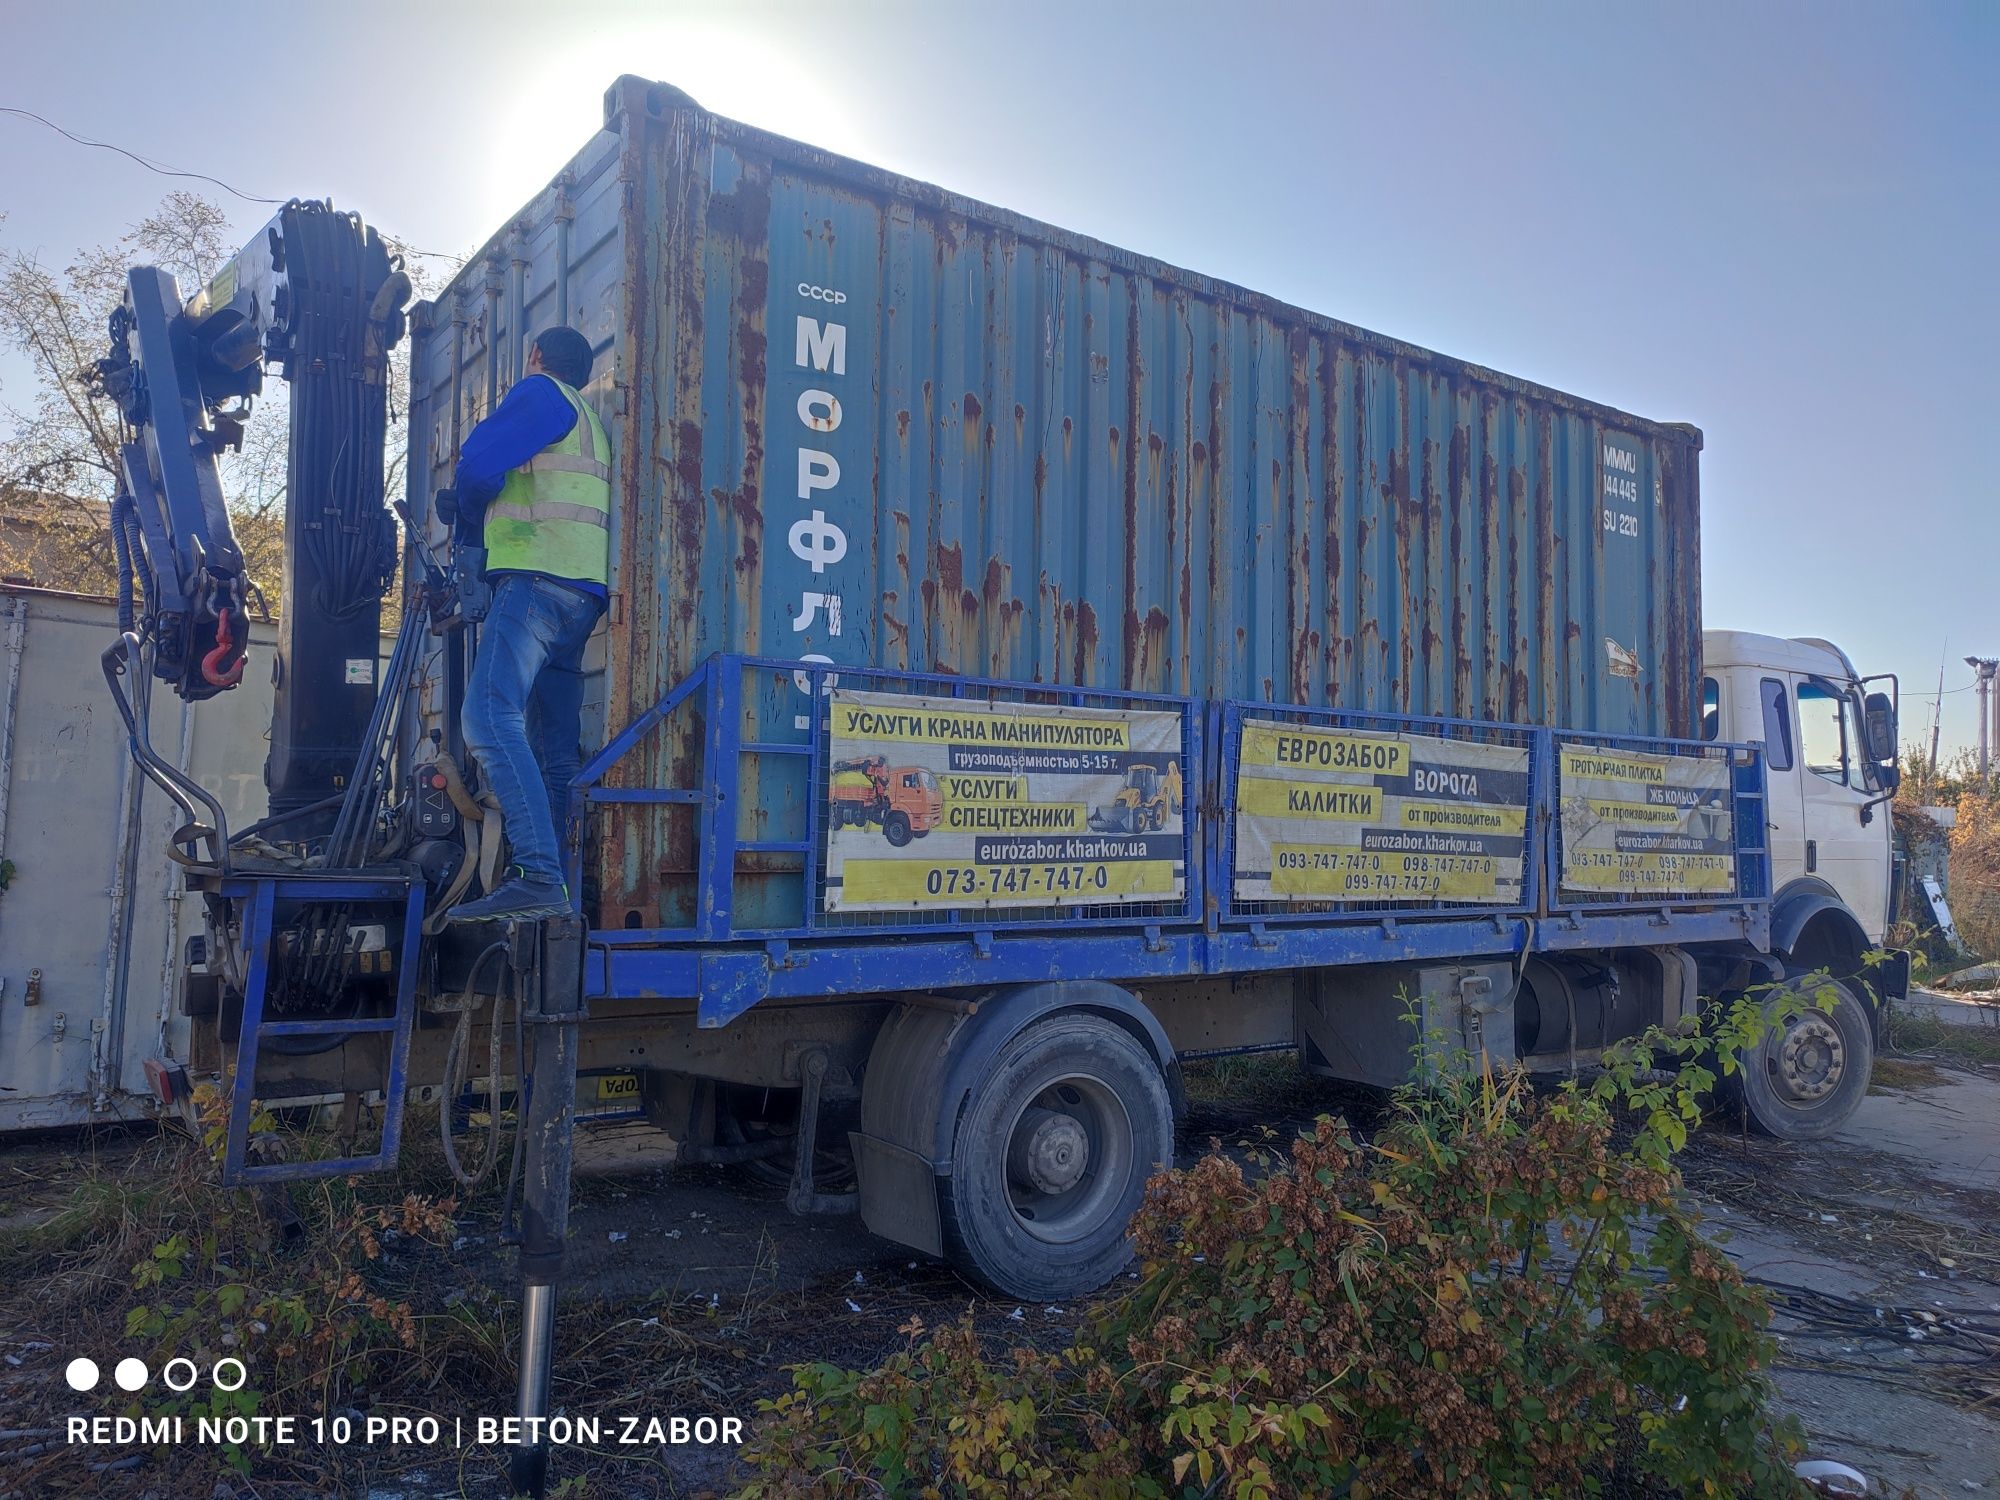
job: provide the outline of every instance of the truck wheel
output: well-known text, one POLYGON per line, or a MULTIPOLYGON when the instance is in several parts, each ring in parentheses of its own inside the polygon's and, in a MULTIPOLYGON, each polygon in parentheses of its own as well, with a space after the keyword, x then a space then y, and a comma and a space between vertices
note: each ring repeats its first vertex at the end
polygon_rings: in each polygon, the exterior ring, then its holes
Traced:
POLYGON ((883 830, 885 838, 894 847, 900 848, 906 846, 912 839, 912 827, 907 815, 897 811, 891 811, 885 815, 883 822, 883 830))
POLYGON ((1825 1138, 1847 1122, 1866 1094, 1873 1063, 1873 1033, 1868 1009, 1851 980, 1833 980, 1840 995, 1831 1013, 1811 1007, 1765 1038, 1752 1053, 1744 1057, 1736 1080, 1741 1109, 1750 1124, 1763 1133, 1782 1140, 1801 1141, 1825 1138))
POLYGON ((944 1246, 955 1265, 1008 1296, 1045 1301, 1070 1298, 1102 1286, 1128 1264, 1133 1254, 1125 1229, 1156 1166, 1173 1158, 1172 1114, 1166 1081, 1150 1052, 1119 1024, 1095 1014, 1068 1011, 1032 1024, 1007 1043, 967 1098, 954 1140, 951 1177, 939 1180, 944 1246))

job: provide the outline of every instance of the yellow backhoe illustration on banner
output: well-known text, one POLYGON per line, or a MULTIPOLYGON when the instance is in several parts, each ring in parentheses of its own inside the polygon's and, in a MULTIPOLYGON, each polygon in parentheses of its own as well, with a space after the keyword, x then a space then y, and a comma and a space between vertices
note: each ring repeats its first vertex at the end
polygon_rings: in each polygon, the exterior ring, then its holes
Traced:
POLYGON ((1092 810, 1089 820, 1092 831, 1130 834, 1145 833, 1165 828, 1170 818, 1181 814, 1183 803, 1183 784, 1178 760, 1168 760, 1164 770, 1151 763, 1134 764, 1127 768, 1125 784, 1110 803, 1092 810))

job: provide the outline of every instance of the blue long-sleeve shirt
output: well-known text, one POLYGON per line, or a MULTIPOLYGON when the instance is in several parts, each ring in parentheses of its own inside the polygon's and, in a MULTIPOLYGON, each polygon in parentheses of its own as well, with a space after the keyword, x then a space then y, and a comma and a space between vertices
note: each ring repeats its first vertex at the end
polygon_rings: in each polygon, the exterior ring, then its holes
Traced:
MULTIPOLYGON (((508 473, 572 432, 579 416, 552 378, 534 374, 515 383, 490 415, 478 423, 462 441, 454 482, 458 500, 456 534, 461 542, 479 546, 487 505, 500 494, 508 473)), ((593 582, 571 579, 556 580, 604 599, 606 588, 593 582)))

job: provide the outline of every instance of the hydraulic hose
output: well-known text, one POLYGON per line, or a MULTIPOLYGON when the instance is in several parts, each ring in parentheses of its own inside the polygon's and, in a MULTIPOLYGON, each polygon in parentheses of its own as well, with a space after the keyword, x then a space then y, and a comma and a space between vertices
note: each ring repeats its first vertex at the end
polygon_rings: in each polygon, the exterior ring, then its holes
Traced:
POLYGON ((498 1162, 501 1125, 499 1086, 503 1031, 502 1018, 506 1001, 512 995, 517 1016, 521 1001, 513 986, 511 967, 503 965, 490 1021, 487 1084, 488 1126, 486 1140, 475 1165, 469 1169, 462 1165, 453 1141, 452 1114, 459 1091, 470 1080, 459 1077, 469 1054, 473 1022, 481 1003, 475 988, 481 970, 493 956, 508 953, 508 942, 501 940, 487 946, 473 961, 459 999, 459 1019, 445 1058, 439 1098, 441 1142, 449 1171, 460 1185, 473 1188, 487 1176, 498 1162))

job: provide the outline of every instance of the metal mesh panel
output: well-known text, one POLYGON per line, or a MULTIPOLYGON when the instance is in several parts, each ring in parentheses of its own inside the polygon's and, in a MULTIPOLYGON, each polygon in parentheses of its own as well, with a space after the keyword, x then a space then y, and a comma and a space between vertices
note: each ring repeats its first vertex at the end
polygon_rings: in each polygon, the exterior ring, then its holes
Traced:
POLYGON ((813 668, 814 704, 810 743, 813 776, 807 858, 811 897, 805 926, 814 933, 927 932, 1055 927, 1083 923, 1098 927, 1196 921, 1199 884, 1198 799, 1201 784, 1197 712, 1188 700, 1016 683, 906 674, 813 668), (830 695, 835 686, 875 693, 903 693, 929 699, 947 698, 971 708, 1006 704, 1046 709, 1145 710, 1178 713, 1180 721, 1178 756, 1184 795, 1178 858, 1184 890, 1180 897, 1154 901, 1088 902, 1049 905, 941 906, 905 911, 828 911, 828 809, 833 805, 830 695))
POLYGON ((1235 703, 1225 706, 1219 818, 1220 859, 1218 869, 1219 894, 1226 920, 1266 923, 1324 923, 1329 917, 1365 919, 1387 916, 1440 915, 1501 916, 1532 910, 1535 899, 1540 841, 1534 814, 1540 765, 1536 750, 1536 730, 1475 721, 1377 715, 1290 705, 1235 703), (1520 899, 1514 902, 1468 903, 1458 898, 1394 898, 1369 900, 1237 899, 1237 789, 1244 725, 1247 718, 1321 730, 1334 729, 1381 735, 1414 735, 1527 750, 1529 775, 1520 866, 1520 899))
POLYGON ((1760 759, 1754 748, 1736 744, 1557 731, 1552 737, 1548 775, 1554 814, 1551 842, 1555 909, 1567 911, 1639 909, 1704 906, 1763 897, 1766 813, 1760 759), (1568 888, 1562 884, 1565 862, 1563 803, 1562 748, 1565 744, 1616 751, 1719 761, 1731 768, 1728 780, 1732 833, 1732 878, 1728 890, 1709 892, 1650 891, 1609 892, 1568 888))

